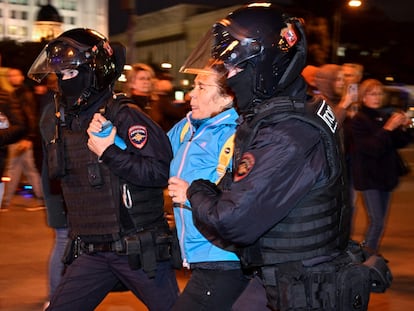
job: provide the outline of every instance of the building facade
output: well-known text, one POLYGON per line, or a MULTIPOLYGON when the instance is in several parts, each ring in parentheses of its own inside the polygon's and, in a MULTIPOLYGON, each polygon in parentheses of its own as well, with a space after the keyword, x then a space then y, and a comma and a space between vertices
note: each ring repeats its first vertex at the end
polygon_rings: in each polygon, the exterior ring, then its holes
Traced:
POLYGON ((108 37, 108 0, 47 0, 0 0, 0 40, 13 40, 18 42, 39 41, 46 38, 55 37, 62 32, 73 28, 82 27, 93 28, 108 37), (43 6, 53 6, 57 10, 61 18, 61 24, 56 21, 49 21, 45 25, 44 21, 37 20, 39 12, 43 6))
POLYGON ((215 22, 225 16, 230 12, 239 7, 239 5, 220 9, 215 9, 209 6, 189 4, 180 4, 159 11, 138 16, 134 15, 130 16, 129 28, 126 32, 116 35, 110 37, 110 41, 118 41, 127 47, 127 61, 129 64, 140 62, 158 66, 164 63, 168 63, 172 66, 169 72, 174 78, 173 83, 175 87, 182 89, 189 88, 194 75, 188 75, 178 72, 186 59, 202 38, 215 22))

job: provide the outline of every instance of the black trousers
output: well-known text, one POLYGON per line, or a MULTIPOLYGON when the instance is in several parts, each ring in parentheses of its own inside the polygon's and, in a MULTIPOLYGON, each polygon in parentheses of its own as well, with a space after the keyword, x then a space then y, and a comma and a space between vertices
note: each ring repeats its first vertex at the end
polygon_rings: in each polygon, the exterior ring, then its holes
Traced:
POLYGON ((131 270, 128 261, 128 257, 124 255, 119 255, 113 252, 100 252, 92 254, 83 254, 72 263, 66 271, 60 283, 51 299, 50 305, 47 310, 50 311, 93 311, 118 282, 120 281, 130 290, 152 311, 169 311, 175 302, 179 291, 174 271, 169 261, 161 262, 157 263, 157 268, 155 277, 151 278, 141 269, 135 270, 131 270))
POLYGON ((173 308, 172 311, 186 311, 190 310, 205 311, 230 311, 233 304, 248 284, 248 279, 245 277, 240 269, 234 270, 221 270, 199 269, 194 269, 188 282, 173 308))

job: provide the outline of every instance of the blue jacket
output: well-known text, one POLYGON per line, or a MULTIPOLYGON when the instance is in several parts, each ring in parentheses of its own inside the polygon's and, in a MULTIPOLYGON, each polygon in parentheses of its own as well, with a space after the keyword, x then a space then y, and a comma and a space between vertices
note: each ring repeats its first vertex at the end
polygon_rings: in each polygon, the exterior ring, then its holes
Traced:
MULTIPOLYGON (((223 157, 229 161, 233 153, 233 141, 236 128, 236 122, 238 115, 233 108, 221 113, 205 121, 196 129, 191 122, 191 112, 186 115, 188 116, 176 124, 168 133, 172 147, 174 156, 170 166, 170 175, 179 177, 190 183, 194 180, 201 178, 210 180, 211 182, 218 183, 220 179, 225 172, 227 167, 231 167, 231 162, 224 164, 223 157)), ((174 206, 174 213, 177 231, 181 249, 183 261, 183 265, 186 266, 190 263, 220 261, 239 261, 238 257, 233 253, 222 249, 215 246, 206 239, 196 228, 193 223, 191 206, 188 200, 184 207, 174 206)))

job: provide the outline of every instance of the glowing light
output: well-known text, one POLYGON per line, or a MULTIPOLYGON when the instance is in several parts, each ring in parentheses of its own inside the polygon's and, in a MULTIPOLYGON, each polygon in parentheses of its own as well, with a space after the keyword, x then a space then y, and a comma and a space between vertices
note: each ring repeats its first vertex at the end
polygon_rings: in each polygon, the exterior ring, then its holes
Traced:
POLYGON ((184 80, 180 80, 182 81, 180 82, 182 86, 189 86, 190 85, 190 81, 186 79, 182 79, 184 80))
POLYGON ((251 3, 253 4, 249 4, 248 7, 270 7, 271 5, 271 3, 251 3))
POLYGON ((160 67, 166 69, 170 69, 172 68, 172 64, 167 62, 161 63, 160 67))
POLYGON ((348 3, 349 6, 352 7, 360 7, 362 3, 361 1, 357 0, 350 0, 348 3))

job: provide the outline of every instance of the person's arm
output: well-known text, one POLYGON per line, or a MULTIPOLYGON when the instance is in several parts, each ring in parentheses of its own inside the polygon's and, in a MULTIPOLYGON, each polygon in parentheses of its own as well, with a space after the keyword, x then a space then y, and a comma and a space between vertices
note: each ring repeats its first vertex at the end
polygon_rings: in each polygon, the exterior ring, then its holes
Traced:
POLYGON ((0 90, 0 111, 5 115, 8 120, 8 127, 0 130, 0 146, 2 146, 17 142, 26 134, 27 130, 27 125, 26 119, 20 108, 19 103, 15 99, 15 98, 8 93, 4 91, 0 90))
POLYGON ((278 130, 274 128, 269 128, 262 131, 251 145, 256 147, 250 148, 243 156, 241 162, 236 170, 230 190, 221 192, 213 183, 202 180, 193 181, 186 193, 193 209, 193 216, 197 227, 208 239, 213 241, 217 239, 240 245, 247 245, 252 243, 264 233, 286 216, 289 212, 315 184, 326 167, 318 133, 307 127, 308 131, 292 135, 293 128, 286 130, 278 130), (306 136, 306 141, 299 139, 300 135, 306 136))
POLYGON ((351 121, 351 125, 353 141, 356 149, 360 153, 368 155, 372 157, 380 157, 392 147, 392 137, 391 132, 387 130, 383 127, 379 126, 372 120, 362 113, 358 113, 351 121))
POLYGON ((172 158, 172 153, 170 143, 166 134, 158 125, 141 112, 128 106, 126 106, 119 110, 118 114, 114 123, 117 135, 123 139, 127 146, 126 150, 122 150, 113 143, 113 137, 108 138, 106 137, 102 138, 93 135, 89 135, 89 141, 93 140, 97 143, 106 139, 112 139, 112 142, 106 142, 106 146, 100 158, 111 170, 115 174, 132 183, 139 186, 154 187, 166 187, 168 183, 169 171, 169 165, 172 158))

